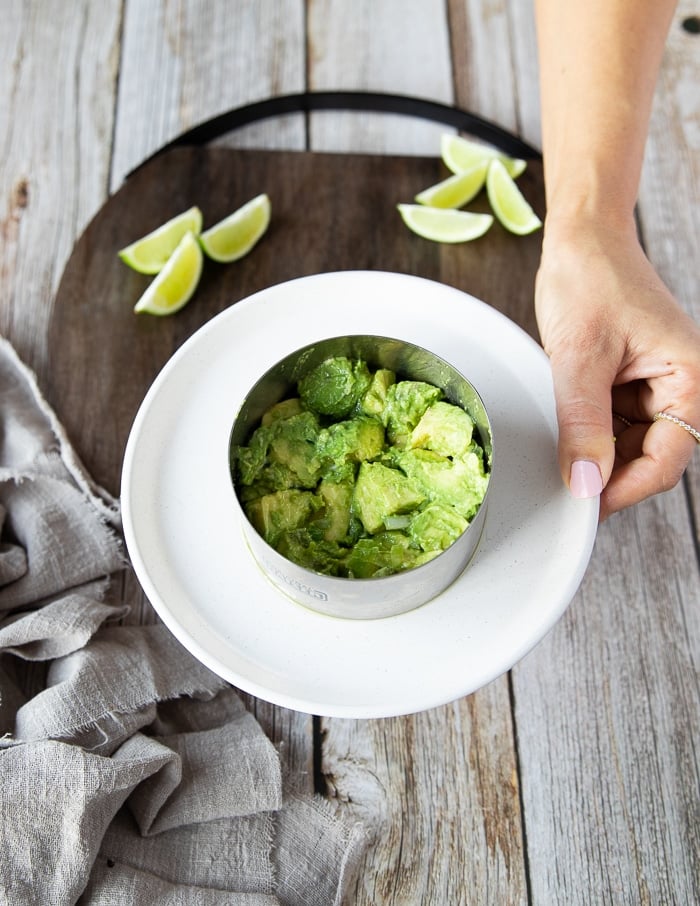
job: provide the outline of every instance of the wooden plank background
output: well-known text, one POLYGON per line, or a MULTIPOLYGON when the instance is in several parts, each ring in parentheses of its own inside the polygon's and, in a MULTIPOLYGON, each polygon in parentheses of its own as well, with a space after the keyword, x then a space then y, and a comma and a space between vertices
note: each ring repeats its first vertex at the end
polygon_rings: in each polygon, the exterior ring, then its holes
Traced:
MULTIPOLYGON (((506 676, 459 702, 409 717, 374 721, 319 720, 252 700, 249 704, 283 751, 288 768, 306 788, 321 787, 343 808, 376 817, 380 829, 347 901, 360 904, 687 904, 700 902, 700 787, 698 767, 700 612, 698 545, 700 474, 697 455, 680 487, 611 519, 601 529, 587 577, 567 614, 543 642, 506 676)), ((539 143, 536 49, 531 0, 358 0, 352 4, 325 0, 91 0, 0 0, 0 332, 10 339, 50 393, 51 377, 48 332, 55 292, 74 243, 98 209, 134 166, 181 131, 231 107, 280 93, 337 88, 385 90, 459 104, 539 143)), ((650 257, 684 306, 700 319, 697 269, 700 229, 700 94, 698 87, 700 37, 682 28, 683 18, 698 14, 690 0, 681 1, 672 27, 656 97, 639 202, 641 228, 650 257)), ((400 117, 321 114, 280 118, 248 127, 224 142, 246 147, 434 155, 441 127, 400 117)), ((138 593, 127 576, 124 594, 138 593)), ((153 618, 143 605, 138 619, 153 618)))

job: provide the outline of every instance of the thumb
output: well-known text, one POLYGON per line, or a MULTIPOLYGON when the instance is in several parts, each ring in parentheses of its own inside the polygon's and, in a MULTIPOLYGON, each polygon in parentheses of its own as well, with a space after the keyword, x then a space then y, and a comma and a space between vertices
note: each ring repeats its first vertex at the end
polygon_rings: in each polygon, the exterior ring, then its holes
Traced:
POLYGON ((562 478, 575 498, 588 498, 600 495, 612 472, 615 456, 612 429, 612 409, 611 390, 614 377, 602 361, 591 361, 590 350, 569 348, 565 356, 553 355, 551 359, 559 432, 558 454, 562 478))

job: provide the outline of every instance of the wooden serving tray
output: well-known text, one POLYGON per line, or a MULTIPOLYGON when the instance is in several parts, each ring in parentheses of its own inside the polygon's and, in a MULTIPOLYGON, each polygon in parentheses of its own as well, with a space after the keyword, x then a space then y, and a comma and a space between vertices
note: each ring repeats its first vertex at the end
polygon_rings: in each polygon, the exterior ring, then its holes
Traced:
MULTIPOLYGON (((372 269, 408 273, 454 285, 491 304, 536 337, 532 291, 541 248, 541 231, 523 238, 509 234, 496 222, 483 238, 462 245, 438 245, 408 231, 395 208, 398 202, 411 202, 417 192, 449 175, 439 158, 242 150, 198 147, 172 149, 149 160, 107 201, 76 244, 60 282, 49 328, 49 386, 46 393, 92 476, 112 493, 118 495, 123 452, 134 416, 150 384, 174 351, 197 329, 222 310, 266 286, 313 273, 353 269, 372 269), (152 279, 133 272, 118 259, 116 251, 195 203, 203 210, 205 229, 262 191, 271 197, 272 215, 269 231, 246 258, 226 266, 206 260, 200 287, 188 305, 175 315, 163 318, 133 314, 133 305, 152 279)), ((539 214, 545 213, 542 164, 533 160, 518 181, 523 192, 539 214)), ((490 211, 484 192, 467 207, 476 211, 490 211)), ((347 333, 353 330, 352 310, 347 310, 347 333)))

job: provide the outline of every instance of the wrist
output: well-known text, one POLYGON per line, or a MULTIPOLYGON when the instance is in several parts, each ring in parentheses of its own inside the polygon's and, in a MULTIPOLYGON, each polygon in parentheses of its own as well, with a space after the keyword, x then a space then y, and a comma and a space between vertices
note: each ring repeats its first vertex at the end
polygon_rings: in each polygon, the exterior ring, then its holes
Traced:
POLYGON ((568 198, 567 202, 547 208, 544 224, 544 249, 548 250, 555 246, 573 245, 579 249, 588 242, 603 246, 609 242, 631 242, 638 243, 637 226, 634 211, 612 205, 595 205, 588 199, 583 199, 580 203, 568 198))
POLYGON ((634 227, 636 202, 640 175, 639 168, 627 159, 622 160, 614 145, 603 158, 594 151, 583 152, 576 143, 564 142, 565 147, 545 149, 544 164, 547 216, 550 232, 574 230, 592 224, 596 229, 627 230, 634 227))
POLYGON ((633 225, 638 186, 638 179, 628 172, 620 177, 620 169, 613 166, 592 172, 574 174, 567 172, 556 178, 548 173, 545 158, 545 172, 547 216, 553 226, 579 222, 585 224, 591 222, 617 229, 633 225))

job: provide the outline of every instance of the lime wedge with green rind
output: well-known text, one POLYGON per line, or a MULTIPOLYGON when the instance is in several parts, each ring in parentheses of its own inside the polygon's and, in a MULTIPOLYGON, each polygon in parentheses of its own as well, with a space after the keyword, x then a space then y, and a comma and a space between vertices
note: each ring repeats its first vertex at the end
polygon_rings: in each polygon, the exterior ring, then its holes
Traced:
POLYGON ((503 163, 497 159, 493 159, 489 165, 486 181, 487 193, 492 210, 502 225, 511 232, 521 236, 531 233, 542 226, 542 222, 507 171, 503 163))
POLYGON ((471 201, 479 192, 484 185, 489 162, 484 160, 469 169, 459 172, 436 184, 424 190, 415 196, 415 201, 420 204, 441 208, 459 208, 471 201))
POLYGON ((203 252, 194 233, 190 230, 183 237, 167 262, 134 306, 134 312, 163 316, 172 314, 180 310, 190 300, 200 280, 203 264, 203 252))
POLYGON ((217 262, 228 263, 241 258, 249 252, 267 230, 269 224, 271 207, 268 194, 262 193, 207 230, 200 234, 199 241, 206 255, 217 262))
POLYGON ((131 268, 141 273, 151 275, 159 273, 171 256, 185 234, 191 232, 196 235, 202 230, 202 213, 196 205, 186 211, 172 218, 156 229, 118 252, 120 259, 131 268))
POLYGON ((494 220, 493 215, 433 207, 417 204, 399 204, 397 207, 406 226, 419 236, 434 241, 444 243, 458 243, 470 241, 480 237, 490 228, 494 220))
POLYGON ((526 161, 521 159, 508 157, 493 147, 466 139, 461 136, 449 133, 444 133, 441 138, 441 157, 446 166, 455 174, 470 169, 483 162, 489 163, 493 159, 501 160, 510 176, 515 180, 527 167, 526 161))

